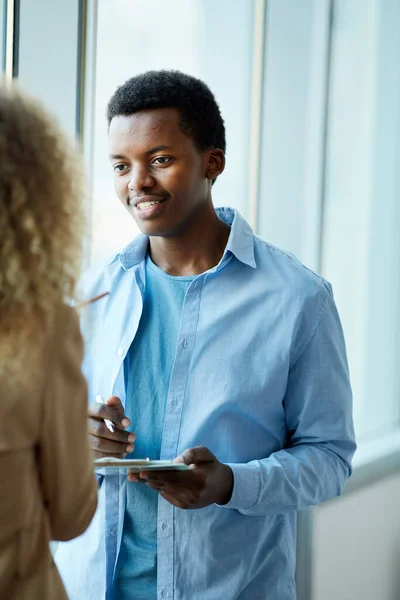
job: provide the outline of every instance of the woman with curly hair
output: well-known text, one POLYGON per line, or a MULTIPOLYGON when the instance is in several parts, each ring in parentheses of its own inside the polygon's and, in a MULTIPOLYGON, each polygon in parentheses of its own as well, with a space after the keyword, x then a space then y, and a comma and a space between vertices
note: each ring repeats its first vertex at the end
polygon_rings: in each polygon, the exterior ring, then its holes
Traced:
POLYGON ((68 598, 49 551, 49 540, 68 540, 81 534, 89 525, 97 506, 97 490, 87 436, 87 387, 80 368, 83 355, 82 342, 76 312, 65 304, 65 299, 72 296, 81 260, 83 179, 80 163, 64 136, 38 103, 26 96, 14 85, 0 83, 0 473, 0 597, 9 600, 55 600, 68 598))

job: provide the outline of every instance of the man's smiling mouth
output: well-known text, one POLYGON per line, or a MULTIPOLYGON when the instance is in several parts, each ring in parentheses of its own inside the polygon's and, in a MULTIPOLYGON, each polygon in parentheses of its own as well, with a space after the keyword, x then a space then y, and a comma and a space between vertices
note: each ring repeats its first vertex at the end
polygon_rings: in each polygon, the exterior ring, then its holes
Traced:
POLYGON ((165 197, 148 196, 141 198, 134 198, 129 200, 129 205, 134 207, 138 212, 147 210, 153 206, 163 203, 167 198, 165 197))
POLYGON ((141 210, 145 210, 151 207, 152 206, 162 203, 166 199, 161 199, 157 201, 146 201, 139 203, 135 205, 135 208, 140 211, 141 210))

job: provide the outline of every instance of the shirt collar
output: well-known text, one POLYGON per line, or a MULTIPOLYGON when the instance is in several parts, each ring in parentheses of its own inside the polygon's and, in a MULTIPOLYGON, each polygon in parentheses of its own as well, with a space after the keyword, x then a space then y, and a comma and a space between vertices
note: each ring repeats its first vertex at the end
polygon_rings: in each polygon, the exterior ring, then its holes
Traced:
MULTIPOLYGON (((256 265, 254 254, 254 237, 253 232, 250 226, 236 209, 225 207, 220 207, 215 209, 218 217, 231 227, 229 238, 222 258, 219 264, 221 264, 229 253, 233 254, 239 261, 255 269, 256 265)), ((145 259, 147 252, 149 237, 143 234, 137 237, 119 253, 118 258, 123 268, 127 270, 133 267, 145 259)))
POLYGON ((222 260, 223 261, 228 252, 232 253, 239 261, 255 269, 256 265, 254 254, 254 235, 250 226, 237 210, 229 207, 221 207, 216 209, 217 216, 226 223, 231 226, 231 230, 222 260))

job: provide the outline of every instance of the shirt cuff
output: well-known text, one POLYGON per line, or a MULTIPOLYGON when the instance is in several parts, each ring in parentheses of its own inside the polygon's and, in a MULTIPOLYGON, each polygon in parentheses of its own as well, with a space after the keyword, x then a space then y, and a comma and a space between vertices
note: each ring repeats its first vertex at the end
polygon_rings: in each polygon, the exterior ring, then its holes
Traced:
POLYGON ((260 486, 260 474, 258 461, 253 461, 249 463, 226 463, 232 470, 234 481, 232 495, 230 500, 227 504, 217 505, 226 508, 240 510, 247 510, 256 504, 259 496, 260 486))

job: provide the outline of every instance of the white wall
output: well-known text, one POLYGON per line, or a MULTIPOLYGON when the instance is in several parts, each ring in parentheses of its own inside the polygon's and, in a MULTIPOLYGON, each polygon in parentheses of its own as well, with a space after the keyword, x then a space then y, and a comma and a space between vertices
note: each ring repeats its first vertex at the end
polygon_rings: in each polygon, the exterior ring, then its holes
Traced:
POLYGON ((312 600, 400 600, 400 473, 399 473, 381 481, 315 508, 314 521, 312 581, 312 600))

